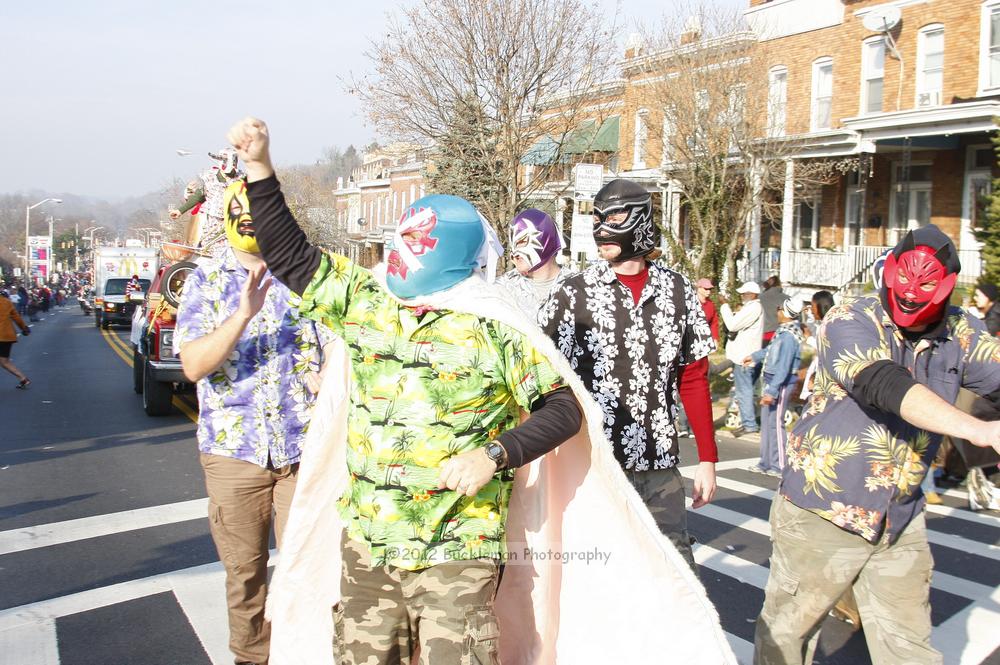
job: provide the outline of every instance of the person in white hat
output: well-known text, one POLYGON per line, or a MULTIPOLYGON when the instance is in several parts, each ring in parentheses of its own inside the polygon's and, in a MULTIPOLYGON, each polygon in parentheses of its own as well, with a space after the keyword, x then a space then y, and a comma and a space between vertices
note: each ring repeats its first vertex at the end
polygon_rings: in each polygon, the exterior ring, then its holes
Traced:
POLYGON ((719 311, 727 330, 726 358, 734 363, 733 372, 736 401, 740 410, 741 426, 731 432, 737 437, 747 433, 755 433, 759 431, 753 401, 754 367, 743 365, 744 359, 760 349, 762 345, 763 318, 761 305, 759 301, 760 287, 756 282, 749 281, 742 284, 736 291, 742 296, 743 307, 735 314, 727 303, 723 303, 719 311))

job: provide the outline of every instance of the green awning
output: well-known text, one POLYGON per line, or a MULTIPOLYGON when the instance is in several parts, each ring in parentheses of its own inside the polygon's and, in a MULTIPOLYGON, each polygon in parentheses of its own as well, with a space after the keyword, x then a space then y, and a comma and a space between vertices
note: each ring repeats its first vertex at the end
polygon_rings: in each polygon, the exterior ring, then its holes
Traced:
POLYGON ((569 154, 582 154, 590 152, 617 152, 619 140, 620 119, 618 115, 607 118, 598 128, 596 120, 586 120, 575 130, 568 135, 563 147, 563 152, 569 154))
POLYGON ((597 121, 593 119, 585 120, 575 129, 567 134, 562 142, 561 149, 559 141, 547 135, 539 139, 527 152, 521 160, 521 164, 546 165, 554 163, 561 154, 563 162, 568 162, 567 155, 579 155, 591 152, 617 152, 619 140, 620 116, 611 116, 598 126, 597 121))
POLYGON ((521 159, 521 163, 525 165, 548 165, 554 163, 559 152, 559 148, 558 143, 547 135, 540 138, 525 154, 521 159))

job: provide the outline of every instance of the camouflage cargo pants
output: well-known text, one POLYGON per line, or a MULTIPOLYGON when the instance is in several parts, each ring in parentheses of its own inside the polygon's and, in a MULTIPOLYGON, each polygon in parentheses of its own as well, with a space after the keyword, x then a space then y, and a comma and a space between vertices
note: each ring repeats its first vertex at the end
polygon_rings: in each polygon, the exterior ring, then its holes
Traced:
POLYGON ((925 518, 922 513, 913 519, 893 545, 885 539, 873 544, 786 500, 779 493, 772 504, 770 519, 773 549, 764 603, 756 628, 754 665, 800 665, 812 663, 821 625, 828 612, 845 591, 853 586, 869 651, 873 665, 940 665, 943 657, 930 645, 931 627, 929 592, 933 561, 927 541, 925 518))
POLYGON ((449 562, 418 571, 410 571, 388 566, 372 566, 368 548, 344 535, 343 539, 342 600, 333 610, 334 628, 334 654, 338 665, 383 665, 409 663, 411 655, 419 648, 419 665, 499 665, 498 647, 499 628, 493 609, 499 574, 499 562, 491 559, 449 562))
POLYGON ((685 499, 683 479, 679 471, 675 466, 667 469, 644 471, 625 470, 626 475, 652 514, 662 533, 666 535, 697 575, 698 571, 694 561, 691 540, 687 528, 685 499))

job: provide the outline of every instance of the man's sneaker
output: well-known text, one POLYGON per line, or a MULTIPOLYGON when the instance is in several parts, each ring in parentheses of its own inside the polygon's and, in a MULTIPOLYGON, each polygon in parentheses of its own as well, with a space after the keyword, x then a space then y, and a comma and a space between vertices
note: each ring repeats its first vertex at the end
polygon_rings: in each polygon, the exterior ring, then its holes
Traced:
POLYGON ((746 429, 742 426, 740 426, 730 430, 730 434, 735 438, 738 438, 746 433, 746 429))
POLYGON ((766 469, 765 474, 771 477, 775 477, 778 478, 782 477, 782 472, 778 470, 774 469, 766 469))
POLYGON ((761 474, 768 475, 770 472, 759 464, 759 463, 749 466, 747 470, 751 472, 761 474))

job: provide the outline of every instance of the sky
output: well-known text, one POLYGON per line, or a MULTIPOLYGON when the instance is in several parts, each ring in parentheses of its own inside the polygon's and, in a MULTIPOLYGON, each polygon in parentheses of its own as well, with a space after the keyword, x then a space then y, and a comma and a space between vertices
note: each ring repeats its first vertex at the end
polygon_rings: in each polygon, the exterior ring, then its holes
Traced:
MULTIPOLYGON (((280 164, 313 163, 327 146, 362 146, 377 138, 365 123, 358 101, 347 92, 348 82, 368 70, 364 50, 381 35, 387 16, 405 4, 396 0, 33 0, 0 4, 0 193, 36 190, 118 199, 160 189, 174 178, 187 179, 210 164, 205 153, 224 146, 226 129, 246 114, 268 121, 275 161, 280 164), (178 149, 191 150, 194 154, 180 158, 178 149)), ((612 13, 617 5, 627 30, 656 21, 682 0, 595 0, 612 13)), ((743 8, 749 0, 706 0, 723 8, 743 8)))

